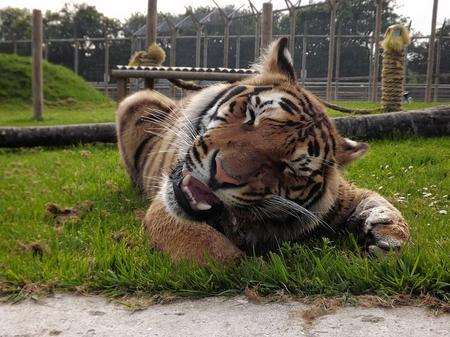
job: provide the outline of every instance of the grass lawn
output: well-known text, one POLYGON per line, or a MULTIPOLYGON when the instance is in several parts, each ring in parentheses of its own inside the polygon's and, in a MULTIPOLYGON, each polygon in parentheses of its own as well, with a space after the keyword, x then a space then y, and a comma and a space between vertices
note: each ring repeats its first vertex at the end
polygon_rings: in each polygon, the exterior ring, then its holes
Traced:
POLYGON ((104 103, 78 103, 71 106, 59 105, 55 104, 50 106, 46 106, 44 112, 44 121, 36 121, 32 120, 32 110, 31 106, 23 104, 11 103, 0 104, 0 126, 36 126, 53 125, 70 124, 93 123, 110 122, 115 120, 115 114, 116 104, 112 102, 104 103))
POLYGON ((93 292, 116 296, 145 293, 151 295, 169 293, 184 296, 198 296, 241 293, 247 286, 263 294, 287 293, 304 296, 309 295, 342 296, 357 294, 374 294, 382 296, 405 294, 416 296, 425 294, 449 302, 450 278, 450 219, 449 213, 450 187, 450 137, 432 139, 415 139, 373 142, 371 152, 348 170, 348 177, 359 185, 379 191, 400 208, 412 227, 412 243, 399 256, 391 255, 385 258, 366 258, 350 237, 337 240, 318 240, 304 244, 284 245, 280 251, 263 258, 249 257, 236 266, 228 268, 212 264, 208 267, 202 268, 186 263, 172 264, 164 254, 149 249, 137 215, 147 205, 132 188, 123 168, 119 164, 117 151, 115 145, 76 146, 63 149, 0 149, 0 295, 17 298, 36 292, 58 290, 93 292), (50 202, 65 207, 78 207, 78 214, 64 222, 54 218, 46 211, 50 202))
MULTIPOLYGON (((32 109, 29 105, 13 103, 6 103, 0 104, 0 126, 16 126, 47 125, 69 124, 88 123, 111 122, 115 120, 115 114, 116 104, 112 102, 108 103, 79 103, 72 106, 67 106, 54 104, 45 108, 44 115, 44 120, 38 122, 32 120, 32 109)), ((335 103, 345 107, 361 109, 377 108, 377 103, 351 101, 337 101, 335 103)), ((434 103, 415 102, 405 105, 405 110, 421 109, 442 104, 443 103, 434 103)), ((348 116, 348 114, 328 109, 329 114, 334 117, 343 116, 348 116)))

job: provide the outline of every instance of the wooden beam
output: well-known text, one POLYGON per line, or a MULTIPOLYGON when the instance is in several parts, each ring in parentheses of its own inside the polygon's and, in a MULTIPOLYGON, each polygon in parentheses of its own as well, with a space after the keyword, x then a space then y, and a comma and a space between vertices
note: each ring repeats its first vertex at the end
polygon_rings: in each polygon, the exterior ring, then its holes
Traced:
POLYGON ((264 2, 266 3, 263 3, 262 24, 261 31, 262 29, 261 40, 261 50, 267 48, 272 41, 273 37, 272 38, 273 22, 273 8, 272 3, 268 2, 264 2))
POLYGON ((435 61, 435 50, 436 28, 436 24, 438 5, 438 0, 434 0, 433 5, 432 16, 431 31, 428 48, 427 68, 426 79, 426 85, 425 102, 431 102, 432 98, 433 84, 433 76, 435 61))
POLYGON ((42 14, 40 10, 34 9, 32 16, 32 83, 33 105, 33 118, 36 120, 42 120, 43 106, 44 101, 43 92, 43 76, 42 53, 43 33, 42 18, 42 14))

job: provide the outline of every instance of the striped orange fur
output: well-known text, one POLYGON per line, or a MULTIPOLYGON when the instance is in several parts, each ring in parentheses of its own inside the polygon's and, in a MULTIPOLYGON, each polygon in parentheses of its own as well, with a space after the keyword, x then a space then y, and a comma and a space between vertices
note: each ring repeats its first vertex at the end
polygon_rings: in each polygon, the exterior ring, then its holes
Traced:
POLYGON ((315 230, 326 229, 335 232, 343 228, 358 233, 367 249, 398 249, 409 237, 408 226, 397 209, 375 192, 360 189, 348 183, 342 176, 342 169, 350 162, 362 156, 367 150, 367 145, 344 138, 337 131, 322 105, 314 95, 298 85, 285 39, 280 39, 272 44, 259 66, 260 74, 239 83, 213 85, 180 102, 176 102, 156 92, 147 90, 131 95, 120 104, 117 113, 119 149, 125 166, 133 182, 151 201, 145 222, 152 246, 166 252, 175 260, 183 258, 205 263, 207 255, 222 262, 234 260, 246 252, 262 252, 275 248, 283 241, 306 240, 315 230))

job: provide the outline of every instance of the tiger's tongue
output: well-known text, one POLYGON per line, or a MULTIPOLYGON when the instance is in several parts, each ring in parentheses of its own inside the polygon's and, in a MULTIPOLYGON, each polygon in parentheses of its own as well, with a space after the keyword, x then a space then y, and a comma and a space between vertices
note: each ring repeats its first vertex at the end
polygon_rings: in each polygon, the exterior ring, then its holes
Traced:
POLYGON ((193 177, 192 175, 188 174, 184 176, 184 177, 181 183, 181 189, 184 193, 189 202, 190 206, 193 210, 200 211, 205 211, 211 209, 213 205, 222 203, 221 202, 214 193, 213 193, 209 187, 193 177))

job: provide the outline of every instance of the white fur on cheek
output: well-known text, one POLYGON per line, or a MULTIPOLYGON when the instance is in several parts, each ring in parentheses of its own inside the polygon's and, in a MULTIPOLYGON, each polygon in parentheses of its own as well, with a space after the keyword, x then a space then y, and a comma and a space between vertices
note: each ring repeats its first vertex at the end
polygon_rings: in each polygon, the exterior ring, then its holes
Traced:
MULTIPOLYGON (((229 84, 217 84, 219 85, 214 85, 202 90, 195 95, 191 97, 189 102, 182 110, 182 114, 181 123, 186 123, 190 122, 194 124, 198 122, 199 115, 218 94, 223 90, 230 86, 229 84)), ((184 158, 187 152, 191 145, 180 142, 179 158, 184 158)), ((185 128, 181 129, 188 133, 190 128, 185 128)))
POLYGON ((292 57, 288 49, 286 47, 283 52, 284 56, 288 62, 292 65, 293 65, 293 62, 292 57))

